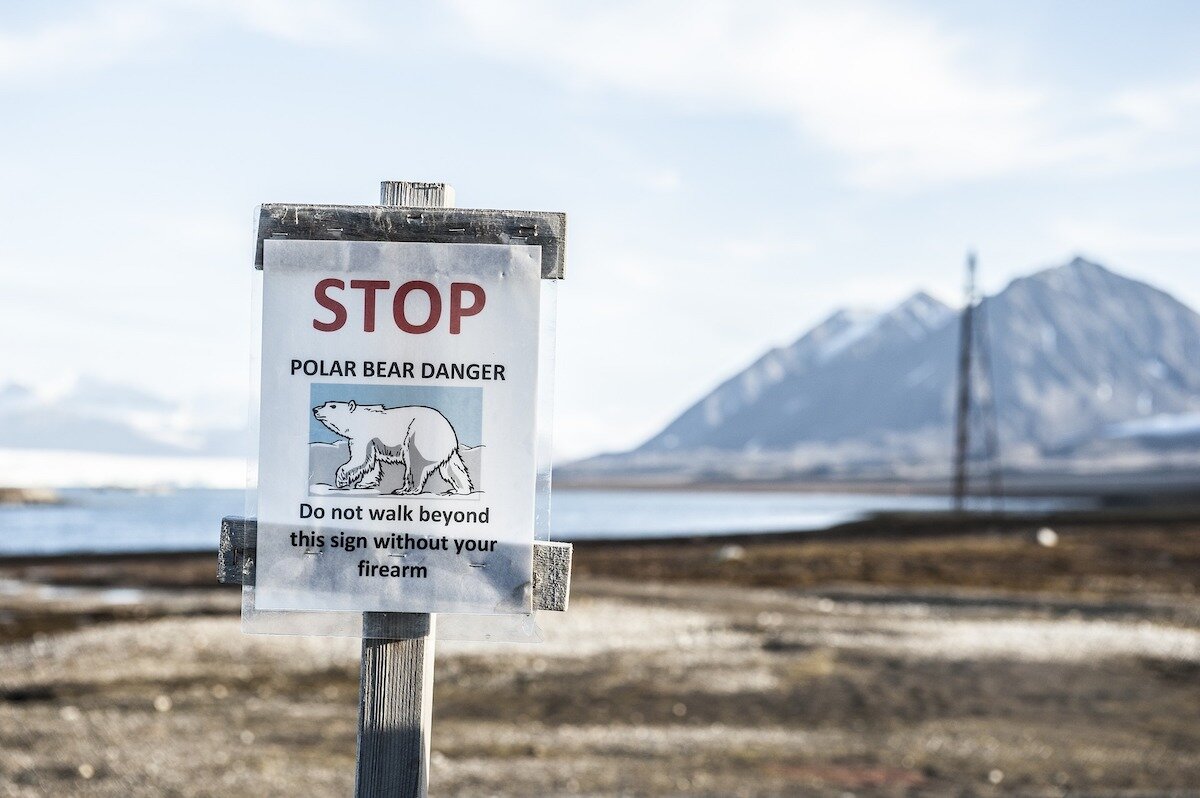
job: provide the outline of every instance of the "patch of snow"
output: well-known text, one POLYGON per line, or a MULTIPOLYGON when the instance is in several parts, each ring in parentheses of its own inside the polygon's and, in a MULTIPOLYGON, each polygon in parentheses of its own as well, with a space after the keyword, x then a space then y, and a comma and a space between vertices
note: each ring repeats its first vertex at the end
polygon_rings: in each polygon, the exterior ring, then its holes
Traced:
POLYGON ((911 388, 916 386, 923 382, 933 374, 938 364, 932 360, 923 364, 919 367, 911 371, 905 378, 904 383, 906 387, 911 388))
POLYGON ((1049 354, 1053 354, 1057 353, 1057 332, 1055 328, 1046 324, 1040 328, 1040 338, 1043 351, 1049 354))
POLYGON ((773 352, 763 361, 762 368, 766 381, 772 383, 780 381, 786 374, 786 370, 783 363, 779 360, 778 353, 773 352))
POLYGON ((858 317, 844 329, 823 342, 817 354, 818 362, 827 362, 874 333, 885 323, 892 324, 913 341, 923 339, 931 332, 941 327, 954 317, 955 311, 926 293, 918 292, 886 313, 875 313, 858 317))
POLYGON ((887 314, 888 318, 897 324, 912 340, 919 340, 933 330, 938 329, 950 320, 956 314, 950 308, 926 293, 918 292, 887 314))
POLYGON ((793 397, 784 404, 784 411, 790 415, 794 415, 802 410, 807 404, 804 400, 798 397, 793 397))
POLYGON ((844 351, 876 330, 884 317, 881 313, 857 321, 843 331, 822 344, 817 354, 818 361, 827 362, 840 354, 844 351))
POLYGON ((1175 414, 1161 414, 1111 425, 1106 428, 1104 434, 1106 438, 1151 437, 1170 437, 1200 433, 1200 412, 1175 414))
POLYGON ((721 422, 723 417, 721 410, 721 398, 719 394, 714 394, 707 399, 704 403, 704 413, 705 423, 711 427, 717 427, 721 422))
POLYGON ((741 377, 740 382, 743 397, 748 401, 752 401, 758 397, 762 391, 763 380, 756 369, 751 369, 744 372, 741 377))

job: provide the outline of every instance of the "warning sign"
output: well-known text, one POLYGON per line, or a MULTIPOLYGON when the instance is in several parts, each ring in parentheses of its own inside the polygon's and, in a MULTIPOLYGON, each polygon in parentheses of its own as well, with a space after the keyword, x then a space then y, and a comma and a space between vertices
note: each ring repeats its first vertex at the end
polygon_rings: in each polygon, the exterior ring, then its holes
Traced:
POLYGON ((541 247, 524 245, 268 240, 264 241, 256 609, 465 613, 528 613, 533 537, 541 247))

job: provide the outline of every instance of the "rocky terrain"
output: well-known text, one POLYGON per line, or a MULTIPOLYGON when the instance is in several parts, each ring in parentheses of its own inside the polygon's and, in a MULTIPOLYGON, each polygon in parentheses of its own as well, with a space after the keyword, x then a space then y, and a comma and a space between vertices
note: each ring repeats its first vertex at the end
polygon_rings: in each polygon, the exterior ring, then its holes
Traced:
MULTIPOLYGON (((438 651, 431 794, 449 796, 792 796, 1195 795, 1200 773, 1200 525, 1190 521, 1056 525, 1053 532, 1019 524, 963 530, 894 518, 837 535, 579 546, 571 611, 539 617, 547 641, 539 646, 442 642, 438 651)), ((0 566, 0 796, 348 795, 353 781, 358 640, 245 636, 238 631, 238 592, 211 586, 213 563, 208 556, 161 555, 76 562, 34 559, 0 566)))

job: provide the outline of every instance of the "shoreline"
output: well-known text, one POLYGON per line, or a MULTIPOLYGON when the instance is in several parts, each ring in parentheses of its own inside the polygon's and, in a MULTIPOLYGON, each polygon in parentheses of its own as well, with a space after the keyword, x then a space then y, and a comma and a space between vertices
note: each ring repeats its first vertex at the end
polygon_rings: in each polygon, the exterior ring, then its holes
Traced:
MULTIPOLYGON (((1000 513, 981 511, 877 511, 823 528, 786 530, 574 538, 551 538, 557 542, 571 543, 578 550, 620 547, 650 547, 675 544, 719 545, 749 543, 828 542, 863 540, 901 540, 981 534, 991 535, 1024 534, 1041 527, 1078 526, 1109 528, 1137 524, 1176 526, 1200 525, 1200 504, 1143 508, 1110 508, 1000 513)), ((98 562, 187 560, 199 557, 216 557, 215 534, 213 546, 172 549, 113 550, 83 549, 55 552, 0 553, 0 566, 52 564, 71 558, 86 557, 98 562)))
MULTIPOLYGON (((570 465, 565 465, 561 475, 556 471, 553 481, 555 488, 576 491, 614 491, 820 493, 851 495, 946 496, 952 495, 952 477, 948 474, 900 479, 883 476, 860 476, 822 477, 790 476, 742 481, 666 474, 642 474, 631 479, 600 474, 590 475, 572 473, 570 465)), ((1127 471, 1069 472, 1058 470, 1006 471, 1003 476, 1004 494, 1012 498, 1081 498, 1123 504, 1170 504, 1195 502, 1200 492, 1200 468, 1141 468, 1127 471)))
POLYGON ((56 489, 44 488, 30 488, 0 487, 0 506, 24 506, 57 505, 63 504, 64 500, 56 489))
MULTIPOLYGON (((726 534, 572 540, 578 573, 606 578, 712 582, 753 585, 812 585, 821 581, 816 572, 830 573, 826 560, 839 562, 837 578, 879 585, 881 572, 900 573, 908 561, 936 583, 1027 587, 1040 581, 1019 570, 1028 567, 1045 574, 1040 559, 1053 558, 1059 575, 1070 574, 1074 584, 1105 571, 1123 573, 1149 564, 1123 561, 1113 552, 1141 547, 1151 551, 1183 549, 1184 559, 1172 555, 1153 565, 1153 571, 1174 573, 1172 585, 1200 578, 1200 509, 1157 508, 1152 510, 1110 510, 998 515, 983 513, 882 512, 824 529, 726 534), (950 573, 949 561, 973 560, 972 573, 950 573), (1039 530, 1053 529, 1055 541, 1072 541, 1073 545, 1039 543, 1039 530), (1195 573, 1180 572, 1181 563, 1194 563, 1195 573), (863 568, 846 570, 845 563, 856 563, 863 568)), ((36 553, 0 556, 0 579, 28 579, 43 584, 190 589, 216 587, 216 546, 209 548, 150 551, 36 553)), ((910 576, 897 582, 907 588, 921 581, 910 576)), ((1070 589, 1046 582, 1049 590, 1070 589)))

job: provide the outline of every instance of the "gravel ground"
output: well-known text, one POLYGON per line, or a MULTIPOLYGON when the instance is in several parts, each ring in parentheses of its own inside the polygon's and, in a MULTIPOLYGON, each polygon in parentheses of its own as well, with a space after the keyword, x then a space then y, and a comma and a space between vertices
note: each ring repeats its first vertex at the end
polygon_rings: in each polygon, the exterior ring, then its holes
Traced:
MULTIPOLYGON (((439 644, 430 794, 444 796, 993 796, 1200 796, 1200 602, 1192 591, 1012 591, 974 585, 843 583, 801 588, 609 578, 584 565, 568 613, 541 615, 547 642, 537 646, 449 642, 439 644)), ((218 589, 157 588, 132 594, 98 586, 47 590, 10 573, 0 593, 0 727, 0 796, 349 795, 353 776, 358 640, 247 636, 239 633, 236 593, 218 589)))

